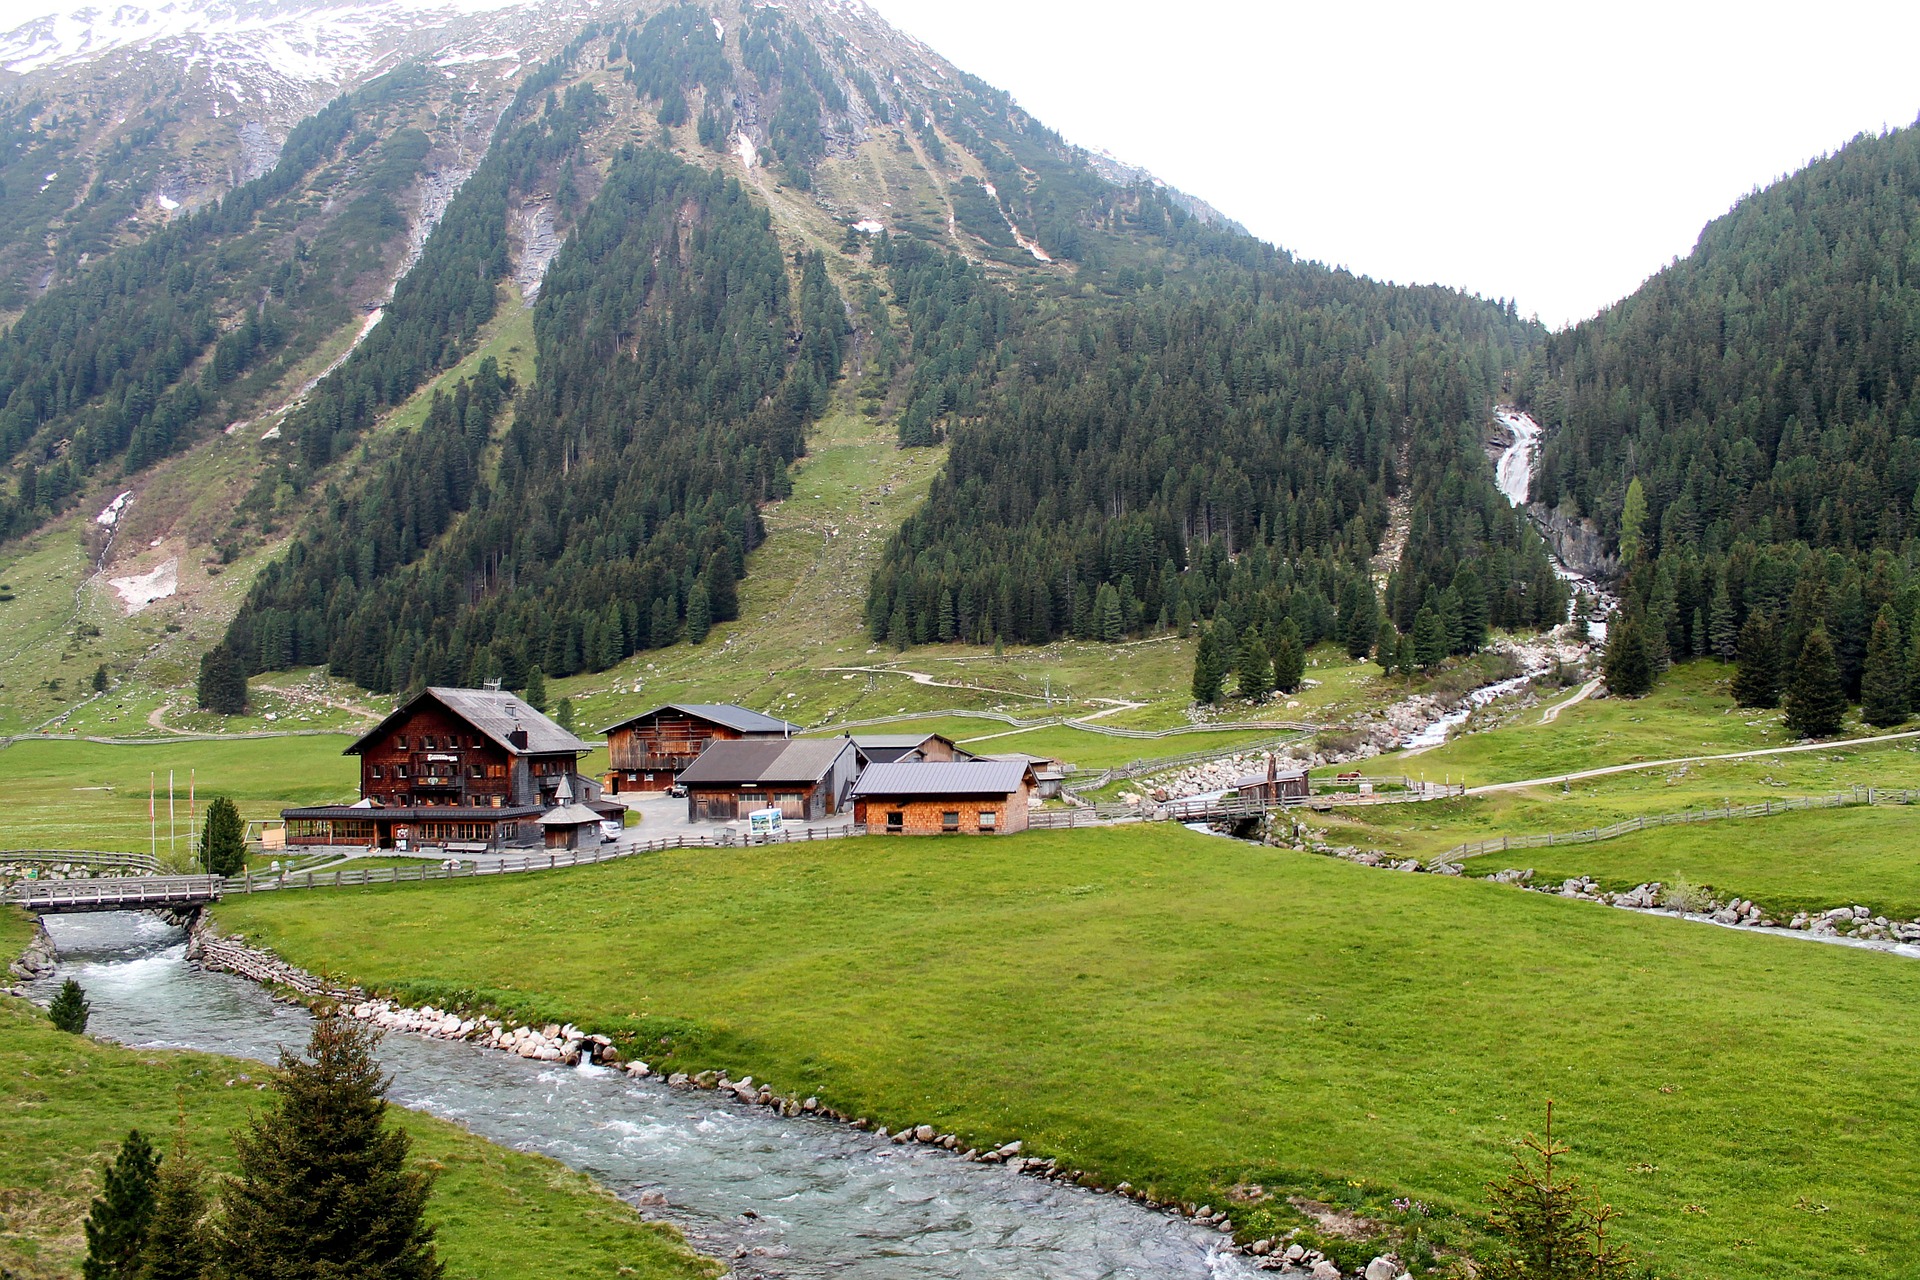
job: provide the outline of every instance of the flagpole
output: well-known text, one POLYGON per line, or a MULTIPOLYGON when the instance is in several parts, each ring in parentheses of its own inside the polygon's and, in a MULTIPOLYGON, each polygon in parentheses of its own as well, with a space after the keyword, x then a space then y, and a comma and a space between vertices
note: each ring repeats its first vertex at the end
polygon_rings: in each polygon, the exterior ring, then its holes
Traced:
POLYGON ((190 768, 190 779, 189 796, 190 802, 189 835, 190 853, 194 847, 195 831, 197 824, 196 784, 197 768, 190 768))
POLYGON ((170 768, 169 775, 169 822, 170 860, 176 855, 175 829, 175 772, 170 768))
POLYGON ((156 783, 154 771, 150 771, 149 815, 150 819, 150 854, 157 859, 157 821, 155 791, 156 783))

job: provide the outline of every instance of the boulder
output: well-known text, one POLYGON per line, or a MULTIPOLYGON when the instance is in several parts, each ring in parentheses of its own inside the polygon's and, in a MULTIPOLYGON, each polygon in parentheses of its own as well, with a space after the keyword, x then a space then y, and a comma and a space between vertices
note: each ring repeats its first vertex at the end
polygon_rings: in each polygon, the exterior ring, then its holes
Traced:
POLYGON ((1396 1280, 1400 1270, 1396 1261, 1389 1256, 1377 1256, 1368 1263, 1364 1273, 1365 1280, 1396 1280))
POLYGON ((1340 1273, 1338 1267, 1328 1260, 1323 1258, 1314 1263, 1310 1273, 1310 1280, 1340 1280, 1340 1273))
POLYGON ((913 1138, 922 1143, 930 1143, 934 1141, 937 1135, 933 1126, 926 1124, 920 1124, 913 1132, 913 1138))

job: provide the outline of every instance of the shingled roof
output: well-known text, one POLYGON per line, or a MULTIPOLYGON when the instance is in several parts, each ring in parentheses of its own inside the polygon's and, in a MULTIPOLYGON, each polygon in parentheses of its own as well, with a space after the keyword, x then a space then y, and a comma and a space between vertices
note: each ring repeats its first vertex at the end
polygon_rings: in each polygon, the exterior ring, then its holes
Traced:
POLYGON ((1024 763, 997 761, 874 764, 863 773, 853 792, 854 797, 884 797, 888 798, 987 795, 1006 796, 1018 791, 1031 772, 1024 763))
POLYGON ((681 785, 762 785, 780 783, 815 783, 828 773, 842 754, 853 749, 850 741, 844 738, 722 741, 711 743, 696 761, 680 773, 677 780, 681 785))
POLYGON ((610 733, 665 711, 676 711, 746 734, 798 734, 803 727, 733 704, 666 704, 604 728, 602 733, 610 733))
POLYGON ((500 690, 429 687, 402 705, 377 726, 349 746, 343 754, 359 754, 387 734, 392 725, 410 713, 425 699, 435 700, 474 729, 511 754, 586 754, 593 746, 574 735, 512 693, 500 690), (516 745, 509 736, 515 728, 525 731, 527 740, 525 746, 516 745))

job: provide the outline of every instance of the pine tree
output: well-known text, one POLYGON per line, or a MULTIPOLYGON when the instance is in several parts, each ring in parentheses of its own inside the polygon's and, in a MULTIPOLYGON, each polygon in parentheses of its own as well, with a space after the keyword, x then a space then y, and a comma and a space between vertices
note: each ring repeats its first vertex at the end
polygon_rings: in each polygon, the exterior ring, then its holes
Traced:
POLYGON ((1654 661, 1646 639, 1646 622, 1629 614, 1611 621, 1603 659, 1603 669, 1608 690, 1613 696, 1636 697, 1646 694, 1653 687, 1655 674, 1654 661))
POLYGON ((1352 591, 1344 621, 1344 638, 1348 656, 1356 660, 1365 658, 1374 644, 1379 633, 1380 617, 1376 599, 1370 582, 1358 582, 1352 591))
POLYGON ((1615 1211, 1588 1194, 1578 1179, 1559 1177, 1554 1163, 1572 1149, 1555 1141, 1552 1134, 1552 1104, 1549 1100, 1544 1138, 1529 1134, 1514 1157, 1515 1169, 1503 1180, 1489 1184, 1489 1227, 1505 1246, 1499 1255, 1484 1261, 1477 1272, 1485 1280, 1622 1280, 1629 1274, 1630 1260, 1624 1249, 1607 1243, 1607 1227, 1615 1211))
POLYGON ((159 1163, 153 1213, 148 1227, 139 1280, 206 1280, 212 1265, 211 1243, 205 1218, 209 1202, 204 1168, 191 1156, 185 1141, 184 1125, 172 1151, 159 1163))
POLYGON ((1648 509, 1644 487, 1637 475, 1630 480, 1625 496, 1621 520, 1620 553, 1624 565, 1630 569, 1644 550, 1643 534, 1648 516, 1648 509))
POLYGON ((1718 576, 1710 604, 1707 619, 1708 651, 1724 661, 1733 661, 1738 652, 1738 630, 1735 624, 1735 611, 1725 575, 1718 576))
POLYGON ((547 701, 547 693, 544 674, 540 667, 535 667, 528 673, 521 699, 537 711, 544 712, 547 701))
POLYGON ((199 855, 202 866, 208 873, 225 877, 239 875, 244 867, 245 858, 244 823, 234 802, 222 794, 213 798, 208 805, 201 835, 199 855))
POLYGON ((1242 639, 1238 667, 1237 696, 1258 702, 1272 692, 1275 684, 1275 669, 1266 647, 1257 630, 1251 628, 1242 639))
POLYGON ((1739 634, 1737 648, 1737 667, 1731 683, 1731 690, 1736 706, 1771 709, 1779 704, 1781 683, 1779 639, 1769 618, 1757 611, 1749 615, 1739 634))
POLYGON ((208 651, 202 658, 196 692, 199 707, 224 715, 236 715, 246 710, 248 690, 245 671, 234 651, 224 643, 208 651))
POLYGON ((1119 593, 1112 585, 1103 583, 1096 594, 1094 608, 1094 622, 1096 638, 1105 643, 1116 643, 1125 638, 1124 621, 1119 593))
POLYGON ((572 732, 574 727, 575 709, 570 697, 563 696, 556 709, 555 721, 565 730, 572 732))
POLYGON ((1422 607, 1416 616, 1412 636, 1415 659, 1421 669, 1430 670, 1439 665, 1448 652, 1447 638, 1439 615, 1432 607, 1422 607))
POLYGON ((1306 655, 1299 629, 1292 618, 1285 618, 1279 626, 1272 649, 1273 677, 1274 687, 1285 693, 1295 693, 1299 688, 1304 678, 1306 655))
POLYGON ((697 583, 689 594, 686 621, 688 642, 696 645, 702 644, 710 633, 712 622, 710 596, 704 583, 697 583))
POLYGON ((1786 728, 1796 736, 1810 738, 1830 736, 1840 730, 1847 706, 1837 661, 1824 627, 1816 626, 1806 637, 1789 679, 1784 700, 1786 728))
POLYGON ((1462 567, 1454 578, 1452 588, 1458 599, 1461 634, 1459 651, 1468 654, 1479 651, 1487 641, 1489 629, 1489 617, 1487 596, 1480 574, 1469 564, 1462 567))
POLYGON ((1865 657, 1862 681, 1862 719, 1874 727, 1885 728, 1902 723, 1909 717, 1910 711, 1905 665, 1900 656, 1899 636, 1892 605, 1883 605, 1872 625, 1865 657))
POLYGON ((95 693, 105 692, 108 686, 109 679, 107 666, 103 662, 97 668, 92 678, 92 688, 95 693))
POLYGON ((434 1253, 433 1228, 423 1220, 433 1178, 406 1165, 411 1142, 404 1130, 386 1125, 385 1079, 373 1055, 378 1033, 335 1014, 316 1020, 304 1058, 284 1049, 272 1087, 272 1105, 234 1135, 236 1174, 221 1187, 222 1217, 214 1249, 226 1280, 303 1280, 312 1276, 377 1277, 381 1280, 438 1280, 444 1269, 434 1253))
POLYGON ((82 1270, 83 1280, 139 1280, 141 1256, 154 1207, 156 1159, 149 1141, 136 1129, 131 1131, 105 1175, 102 1195, 92 1202, 84 1226, 88 1249, 82 1270))
POLYGON ((1224 682, 1224 670, 1218 654, 1218 642, 1212 627, 1203 627, 1196 649, 1191 688, 1194 701, 1201 705, 1211 705, 1218 702, 1224 682))
POLYGON ((1909 706, 1920 706, 1920 627, 1916 627, 1907 656, 1906 666, 1908 686, 1909 706))
POLYGON ((84 989, 76 979, 68 978, 61 985, 48 1007, 49 1019, 57 1029, 73 1034, 84 1034, 90 1015, 90 1004, 85 998, 84 989))
POLYGON ((1375 660, 1381 667, 1384 675, 1391 675, 1396 669, 1398 636, 1390 620, 1382 619, 1376 639, 1374 649, 1375 660))

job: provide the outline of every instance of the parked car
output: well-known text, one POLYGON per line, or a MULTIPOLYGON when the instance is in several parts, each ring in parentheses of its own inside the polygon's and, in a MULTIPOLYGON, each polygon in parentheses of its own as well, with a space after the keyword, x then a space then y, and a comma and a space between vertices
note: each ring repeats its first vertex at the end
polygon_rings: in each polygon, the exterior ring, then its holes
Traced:
POLYGON ((683 785, 677 782, 670 785, 667 790, 667 795, 673 798, 686 798, 687 794, 687 788, 683 785))
POLYGON ((624 830, 624 821, 620 819, 603 819, 600 825, 601 829, 601 839, 603 843, 615 841, 619 839, 624 830))

